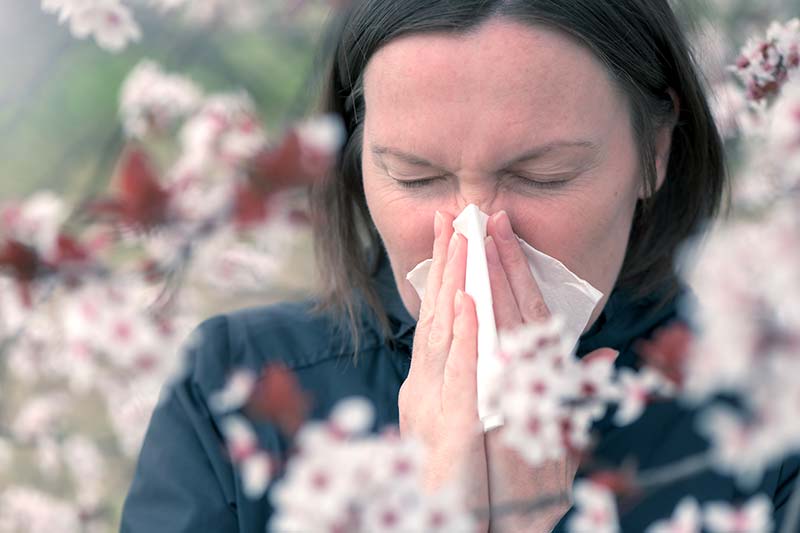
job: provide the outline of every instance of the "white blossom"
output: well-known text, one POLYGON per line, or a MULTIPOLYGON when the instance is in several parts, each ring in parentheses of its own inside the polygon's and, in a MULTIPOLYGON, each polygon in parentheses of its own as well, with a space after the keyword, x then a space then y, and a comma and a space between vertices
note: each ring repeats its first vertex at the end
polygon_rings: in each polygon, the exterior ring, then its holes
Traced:
POLYGON ((627 368, 620 369, 617 376, 619 397, 618 408, 614 416, 614 422, 618 425, 622 426, 631 424, 640 417, 652 395, 673 393, 668 383, 663 376, 651 368, 646 366, 637 372, 627 368))
POLYGON ((81 39, 92 36, 100 47, 113 52, 122 51, 129 43, 141 40, 141 30, 133 17, 131 10, 117 0, 95 0, 91 2, 79 2, 80 6, 74 6, 70 11, 62 11, 62 17, 68 17, 71 33, 76 37, 81 39))
POLYGON ((143 60, 127 75, 120 92, 120 113, 126 133, 133 137, 143 137, 152 131, 163 131, 177 121, 193 112, 202 102, 202 91, 188 78, 175 74, 166 73, 155 61, 143 60))
POLYGON ((0 531, 7 532, 25 531, 27 533, 74 533, 80 531, 79 509, 70 502, 61 500, 33 488, 18 486, 12 486, 0 491, 0 531))
POLYGON ((211 409, 219 413, 236 410, 243 406, 252 393, 257 379, 255 373, 247 369, 238 369, 233 372, 228 377, 225 385, 223 389, 212 394, 209 400, 209 405, 211 409))
POLYGON ((700 533, 702 526, 702 515, 700 507, 696 499, 690 495, 682 499, 678 504, 675 509, 672 516, 668 519, 658 521, 648 527, 645 533, 700 533))
POLYGON ((567 531, 574 533, 583 533, 587 532, 600 533, 615 533, 620 531, 616 505, 614 496, 606 487, 588 480, 580 480, 575 483, 573 490, 574 511, 567 524, 567 531))
POLYGON ((705 526, 710 533, 736 533, 767 532, 772 531, 773 527, 772 518, 772 503, 765 494, 755 496, 740 506, 735 506, 725 502, 714 502, 706 503, 703 507, 704 520, 705 526))
POLYGON ((448 485, 432 494, 425 493, 420 482, 424 458, 423 449, 418 441, 393 434, 371 435, 364 433, 373 423, 373 412, 364 399, 349 398, 333 408, 331 419, 324 422, 312 422, 303 427, 297 437, 298 453, 289 462, 285 477, 277 483, 271 495, 276 511, 270 522, 270 529, 279 530, 413 531, 475 531, 476 523, 464 507, 463 493, 456 486, 448 485))
POLYGON ((197 112, 188 119, 179 133, 184 153, 176 166, 181 172, 171 172, 177 180, 185 173, 190 172, 200 176, 213 175, 213 171, 219 167, 223 170, 235 169, 265 146, 266 136, 255 111, 255 107, 250 97, 244 92, 209 95, 197 112))
POLYGON ((34 441, 50 434, 58 428, 62 416, 69 404, 69 397, 60 393, 52 393, 33 398, 27 401, 18 412, 11 426, 12 433, 19 439, 26 441, 34 441))
POLYGON ((240 415, 227 415, 222 419, 221 428, 232 460, 241 473, 244 493, 248 497, 255 499, 260 497, 266 489, 273 475, 270 459, 266 452, 259 448, 257 436, 249 421, 240 415))
POLYGON ((0 238, 12 239, 34 248, 42 255, 51 259, 55 250, 56 240, 67 215, 66 207, 62 199, 51 191, 40 191, 32 195, 23 202, 8 203, 0 207, 0 238))
POLYGON ((73 484, 77 487, 76 498, 81 505, 87 508, 93 508, 99 506, 104 495, 106 462, 96 444, 88 436, 78 434, 69 436, 61 446, 64 461, 70 472, 73 480, 73 484))
POLYGON ((500 357, 506 362, 501 376, 489 393, 490 401, 499 407, 504 419, 503 441, 510 448, 515 450, 534 467, 548 460, 562 458, 569 448, 581 449, 588 444, 590 424, 605 412, 607 404, 618 397, 617 387, 614 381, 613 361, 603 358, 587 361, 579 361, 561 337, 562 321, 557 317, 545 322, 528 324, 500 334, 500 357))

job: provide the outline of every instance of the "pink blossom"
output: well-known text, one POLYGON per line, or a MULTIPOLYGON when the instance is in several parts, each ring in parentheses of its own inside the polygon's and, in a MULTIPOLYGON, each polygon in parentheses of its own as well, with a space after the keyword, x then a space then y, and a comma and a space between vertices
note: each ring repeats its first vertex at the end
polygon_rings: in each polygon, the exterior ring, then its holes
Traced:
POLYGON ((772 505, 768 496, 762 494, 755 496, 737 507, 726 502, 713 502, 705 504, 703 510, 705 526, 711 533, 750 533, 755 531, 764 532, 773 530, 772 516, 772 505))
POLYGON ((788 78, 790 70, 797 68, 799 63, 798 46, 800 42, 800 19, 793 19, 784 24, 773 22, 767 30, 766 38, 751 38, 742 49, 735 65, 731 68, 739 77, 746 87, 748 98, 756 101, 772 97, 777 93, 788 78))
POLYGON ((700 507, 695 497, 687 496, 678 503, 671 518, 658 521, 647 528, 646 533, 700 533, 702 526, 702 516, 700 507))
POLYGON ((505 444, 516 451, 532 465, 536 466, 548 460, 562 458, 566 453, 582 449, 588 444, 590 424, 605 412, 606 406, 618 396, 614 380, 613 361, 603 358, 590 361, 579 361, 571 352, 561 336, 562 323, 557 317, 545 322, 530 324, 500 334, 500 349, 505 365, 500 378, 490 393, 491 402, 499 407, 505 422, 502 437, 505 444))
POLYGON ((50 191, 42 191, 34 194, 23 202, 10 203, 0 206, 0 238, 13 239, 32 247, 37 250, 43 255, 50 257, 54 254, 57 238, 67 214, 66 207, 62 199, 50 191))
POLYGON ((91 35, 100 47, 113 52, 121 51, 130 43, 141 39, 141 29, 135 21, 129 8, 116 0, 94 0, 90 2, 82 1, 80 6, 76 6, 69 12, 61 12, 69 19, 71 32, 74 36, 82 39, 91 35))
POLYGON ((214 393, 209 399, 209 405, 215 412, 222 413, 238 409, 244 405, 253 392, 257 377, 254 372, 246 369, 239 369, 230 374, 223 389, 214 393))
POLYGON ((184 125, 180 133, 183 155, 177 166, 182 171, 177 174, 191 172, 200 176, 214 176, 215 171, 223 178, 229 177, 224 173, 234 171, 266 145, 266 135, 256 114, 254 104, 249 96, 243 92, 237 93, 217 94, 207 97, 197 112, 184 125))
POLYGON ((158 64, 150 60, 143 60, 127 75, 120 92, 120 113, 126 133, 133 137, 143 137, 153 131, 163 131, 180 119, 194 111, 201 104, 202 92, 192 81, 180 75, 165 73, 158 64))
POLYGON ((258 445, 257 437, 249 421, 240 415, 227 415, 222 419, 221 428, 226 441, 231 459, 240 472, 245 495, 255 499, 263 495, 273 475, 271 461, 267 453, 260 449, 258 445))
POLYGON ((619 394, 618 408, 614 416, 614 423, 622 426, 630 424, 640 417, 649 402, 654 395, 664 395, 671 391, 671 386, 661 374, 646 366, 637 372, 627 368, 621 368, 618 374, 619 394))
POLYGON ((573 488, 574 511, 567 524, 567 531, 574 533, 583 533, 587 532, 600 533, 615 533, 620 531, 616 506, 614 495, 604 486, 585 480, 577 481, 573 488))
POLYGON ((70 533, 82 530, 81 526, 78 508, 68 501, 62 500, 33 488, 18 486, 12 486, 0 491, 0 500, 3 504, 0 508, 0 531, 24 531, 28 533, 70 533))
POLYGON ((421 474, 424 459, 423 446, 414 440, 390 434, 371 435, 367 433, 373 422, 373 408, 366 399, 350 398, 335 406, 328 421, 307 423, 297 435, 298 454, 290 459, 285 477, 276 484, 272 497, 276 512, 269 525, 273 530, 345 531, 473 531, 476 524, 464 507, 463 493, 456 486, 447 486, 432 494, 422 491, 421 474))

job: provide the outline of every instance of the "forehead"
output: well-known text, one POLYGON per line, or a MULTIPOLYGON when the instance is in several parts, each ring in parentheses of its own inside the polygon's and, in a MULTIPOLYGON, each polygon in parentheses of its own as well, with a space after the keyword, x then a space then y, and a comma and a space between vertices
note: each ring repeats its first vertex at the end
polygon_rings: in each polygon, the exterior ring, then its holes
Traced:
POLYGON ((510 150, 521 149, 533 143, 594 135, 599 142, 613 121, 628 119, 623 99, 617 92, 606 69, 586 47, 560 32, 539 26, 530 26, 501 19, 491 19, 472 32, 463 34, 431 33, 401 37, 384 46, 369 60, 364 79, 367 129, 383 142, 405 143, 405 148, 413 149, 414 144, 430 145, 435 139, 443 149, 449 144, 442 139, 458 139, 462 144, 474 140, 473 148, 491 150, 499 145, 510 150))

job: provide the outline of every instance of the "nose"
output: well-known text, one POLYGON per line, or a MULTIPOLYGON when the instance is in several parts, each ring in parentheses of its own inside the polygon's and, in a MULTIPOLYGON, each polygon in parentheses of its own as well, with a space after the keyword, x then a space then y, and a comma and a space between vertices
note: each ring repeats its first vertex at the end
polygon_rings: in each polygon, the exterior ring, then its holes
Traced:
POLYGON ((482 183, 464 184, 462 181, 457 192, 456 205, 456 214, 460 213, 468 204, 474 204, 482 211, 490 214, 494 211, 497 195, 497 188, 495 183, 482 183))

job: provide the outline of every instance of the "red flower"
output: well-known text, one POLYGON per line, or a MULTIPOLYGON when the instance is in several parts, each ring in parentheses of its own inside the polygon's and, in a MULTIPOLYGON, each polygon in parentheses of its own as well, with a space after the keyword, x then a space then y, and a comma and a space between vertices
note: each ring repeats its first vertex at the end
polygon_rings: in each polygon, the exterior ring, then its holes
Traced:
POLYGON ((635 473, 628 467, 624 467, 618 470, 603 470, 595 472, 589 476, 591 481, 606 488, 615 494, 620 495, 630 495, 636 492, 636 488, 635 473))
POLYGON ((250 168, 250 180, 254 187, 267 193, 293 186, 308 185, 323 177, 335 160, 336 154, 321 150, 303 141, 298 132, 293 130, 286 135, 278 146, 261 152, 254 159, 250 168))
POLYGON ((22 302, 26 306, 30 307, 32 303, 32 298, 30 290, 32 281, 44 270, 45 264, 35 249, 15 240, 8 240, 0 243, 0 272, 9 272, 11 277, 16 281, 22 302))
POLYGON ((290 435, 296 432, 305 420, 310 403, 306 395, 302 390, 293 372, 281 364, 275 363, 265 367, 250 396, 245 407, 246 413, 255 420, 264 420, 276 423, 285 433, 290 435))
POLYGON ((134 146, 126 149, 123 153, 118 166, 116 181, 118 192, 115 197, 90 203, 90 210, 97 214, 107 214, 131 228, 147 230, 167 222, 170 197, 170 191, 161 185, 156 172, 147 154, 142 148, 134 146))
POLYGON ((267 204, 267 198, 262 190, 256 188, 249 184, 238 185, 235 194, 233 216, 234 223, 240 228, 259 223, 265 219, 269 212, 267 204))
POLYGON ((669 326, 657 330, 651 340, 640 340, 635 343, 634 348, 649 364, 659 371, 668 379, 680 387, 683 383, 685 365, 692 339, 692 334, 689 328, 683 323, 677 322, 669 326))

